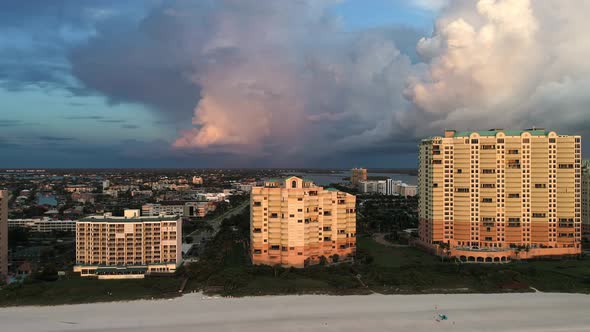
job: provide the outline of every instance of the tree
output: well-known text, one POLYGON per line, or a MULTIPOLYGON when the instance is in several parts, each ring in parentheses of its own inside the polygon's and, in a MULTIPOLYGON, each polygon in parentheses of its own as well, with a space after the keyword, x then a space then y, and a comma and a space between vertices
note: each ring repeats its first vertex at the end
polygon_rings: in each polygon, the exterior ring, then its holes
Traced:
POLYGON ((44 267, 42 271, 35 276, 35 280, 36 279, 44 281, 56 281, 58 278, 58 272, 56 266, 53 264, 49 264, 44 267))
POLYGON ((339 256, 338 254, 334 254, 332 257, 332 262, 335 263, 339 262, 339 256))

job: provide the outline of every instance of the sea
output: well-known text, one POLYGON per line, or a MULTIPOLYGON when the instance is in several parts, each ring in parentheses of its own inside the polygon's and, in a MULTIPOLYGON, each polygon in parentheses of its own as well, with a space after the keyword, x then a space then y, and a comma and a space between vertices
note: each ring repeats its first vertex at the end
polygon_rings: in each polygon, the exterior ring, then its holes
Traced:
MULTIPOLYGON (((342 172, 338 173, 291 173, 288 175, 294 175, 303 178, 309 179, 314 181, 318 185, 322 186, 326 186, 332 183, 344 183, 347 181, 343 179, 350 177, 350 172, 342 172)), ((417 185, 417 176, 410 175, 406 174, 386 173, 373 173, 369 172, 368 175, 370 177, 374 176, 377 177, 386 177, 391 178, 395 180, 399 180, 407 184, 412 185, 417 185)))

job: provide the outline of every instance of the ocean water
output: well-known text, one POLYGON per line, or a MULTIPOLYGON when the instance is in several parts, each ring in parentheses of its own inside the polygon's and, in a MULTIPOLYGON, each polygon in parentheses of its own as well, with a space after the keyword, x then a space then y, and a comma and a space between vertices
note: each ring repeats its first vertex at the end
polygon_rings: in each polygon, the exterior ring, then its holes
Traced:
MULTIPOLYGON (((312 180, 318 185, 325 186, 329 185, 331 183, 344 183, 347 181, 343 179, 349 177, 350 177, 350 172, 344 172, 340 173, 328 173, 324 174, 316 173, 292 173, 292 175, 312 180)), ((387 177, 391 178, 395 180, 399 180, 410 185, 416 185, 418 181, 416 176, 406 174, 384 173, 373 173, 369 172, 368 175, 370 177, 372 176, 387 177)))

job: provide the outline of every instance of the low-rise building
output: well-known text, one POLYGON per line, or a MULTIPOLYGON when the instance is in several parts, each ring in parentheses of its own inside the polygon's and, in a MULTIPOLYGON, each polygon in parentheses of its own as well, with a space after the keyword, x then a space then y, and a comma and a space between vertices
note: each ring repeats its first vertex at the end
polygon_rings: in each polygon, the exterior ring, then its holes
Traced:
POLYGON ((46 233, 50 233, 54 231, 75 232, 76 228, 76 220, 56 220, 46 217, 41 219, 8 219, 8 229, 24 228, 34 232, 46 233))
POLYGON ((145 217, 137 216, 140 210, 134 210, 131 214, 126 213, 129 217, 114 217, 109 213, 102 215, 86 217, 78 221, 76 227, 76 264, 73 271, 79 273, 84 277, 96 277, 103 279, 143 278, 146 274, 173 274, 181 263, 182 257, 181 247, 182 231, 182 220, 178 217, 145 217))
POLYGON ((140 196, 143 197, 150 197, 153 195, 153 191, 151 190, 134 190, 131 192, 131 196, 134 197, 140 196))
POLYGON ((412 197, 416 196, 418 191, 417 186, 413 185, 409 185, 404 183, 400 186, 400 191, 399 195, 401 196, 408 197, 412 197))
POLYGON ((95 188, 91 186, 87 185, 68 185, 70 186, 66 186, 65 189, 67 192, 74 193, 74 192, 79 193, 86 193, 91 192, 96 189, 95 188))
POLYGON ((164 201, 159 203, 153 203, 143 204, 141 212, 143 216, 178 215, 176 216, 191 217, 205 217, 210 212, 216 209, 215 203, 210 201, 164 201))
POLYGON ((173 215, 182 216, 184 215, 185 202, 175 201, 165 201, 158 203, 152 203, 144 204, 141 211, 143 216, 173 215))
POLYGON ((399 196, 410 197, 417 195, 417 186, 404 183, 401 181, 390 179, 385 180, 380 180, 360 181, 358 185, 359 192, 364 193, 368 193, 399 196))
POLYGON ((196 185, 202 185, 203 183, 204 182, 202 177, 198 176, 194 176, 192 179, 192 183, 196 185))

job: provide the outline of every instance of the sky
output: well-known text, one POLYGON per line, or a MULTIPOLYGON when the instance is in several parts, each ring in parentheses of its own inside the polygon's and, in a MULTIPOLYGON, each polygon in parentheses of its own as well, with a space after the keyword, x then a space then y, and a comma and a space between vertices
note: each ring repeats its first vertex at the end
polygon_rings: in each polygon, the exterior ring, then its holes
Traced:
POLYGON ((127 1, 105 0, 9 0, 0 2, 0 167, 68 168, 73 167, 307 167, 344 168, 360 166, 375 168, 416 167, 416 147, 421 138, 441 134, 446 127, 461 130, 544 127, 566 134, 590 135, 590 39, 584 36, 590 25, 584 15, 590 11, 590 1, 568 0, 134 0, 127 1))

